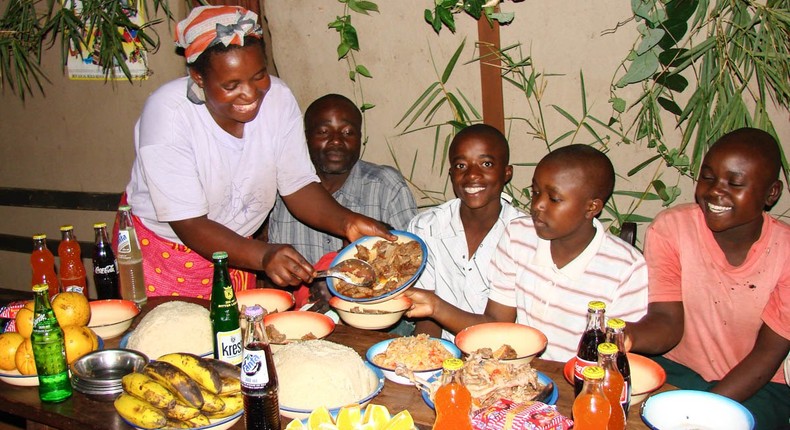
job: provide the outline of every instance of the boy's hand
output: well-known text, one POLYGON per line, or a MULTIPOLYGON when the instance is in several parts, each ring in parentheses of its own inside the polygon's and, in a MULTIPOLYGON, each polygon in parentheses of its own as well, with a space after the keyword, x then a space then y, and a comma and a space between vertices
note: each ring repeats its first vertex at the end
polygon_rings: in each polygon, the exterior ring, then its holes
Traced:
POLYGON ((406 312, 406 316, 410 318, 428 318, 433 317, 435 310, 438 297, 433 292, 424 290, 417 288, 409 288, 403 293, 412 300, 413 303, 410 309, 406 312))
POLYGON ((309 283, 312 279, 313 267, 306 261, 302 255, 289 245, 279 244, 269 244, 263 256, 261 263, 263 269, 272 282, 280 286, 297 286, 303 283, 309 283))

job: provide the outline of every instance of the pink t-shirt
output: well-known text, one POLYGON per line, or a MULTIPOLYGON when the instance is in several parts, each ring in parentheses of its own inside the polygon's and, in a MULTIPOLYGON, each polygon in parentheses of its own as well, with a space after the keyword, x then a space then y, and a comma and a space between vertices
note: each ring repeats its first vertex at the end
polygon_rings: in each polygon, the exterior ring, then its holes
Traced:
MULTIPOLYGON (((790 226, 765 214, 761 236, 751 248, 745 261, 738 267, 731 266, 706 225, 702 213, 696 204, 683 204, 667 210, 659 214, 646 232, 645 255, 648 266, 650 302, 683 301, 685 325, 682 341, 664 356, 692 369, 708 381, 720 380, 751 351, 763 322, 784 338, 790 339, 790 230, 790 226)), ((781 366, 772 379, 773 382, 785 383, 781 366)))

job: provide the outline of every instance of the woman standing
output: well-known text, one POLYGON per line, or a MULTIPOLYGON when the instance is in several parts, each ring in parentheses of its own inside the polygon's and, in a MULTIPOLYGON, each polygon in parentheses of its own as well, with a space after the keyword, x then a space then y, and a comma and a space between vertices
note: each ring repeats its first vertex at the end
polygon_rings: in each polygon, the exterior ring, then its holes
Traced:
MULTIPOLYGON (((263 222, 273 205, 278 191, 288 207, 299 219, 316 228, 354 239, 364 235, 377 235, 394 240, 381 223, 343 208, 320 185, 308 155, 300 110, 291 92, 281 80, 268 74, 262 33, 255 14, 241 7, 227 6, 202 6, 194 9, 176 28, 176 43, 186 57, 189 75, 164 84, 148 98, 135 128, 136 158, 126 192, 143 250, 146 289, 149 296, 177 294, 205 298, 210 292, 212 271, 210 257, 214 251, 228 251, 230 264, 237 268, 264 272, 278 285, 295 285, 312 280, 313 267, 289 245, 266 243, 249 238, 263 222)), ((254 274, 238 269, 233 276, 236 290, 254 287, 254 274)))

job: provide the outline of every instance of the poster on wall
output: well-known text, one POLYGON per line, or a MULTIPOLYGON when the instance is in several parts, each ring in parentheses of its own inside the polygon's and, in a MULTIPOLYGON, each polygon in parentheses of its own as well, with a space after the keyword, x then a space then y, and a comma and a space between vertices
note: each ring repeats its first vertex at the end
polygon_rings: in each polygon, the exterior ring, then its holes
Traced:
MULTIPOLYGON (((90 34, 86 34, 84 38, 86 43, 79 46, 71 45, 67 61, 67 67, 69 79, 74 80, 103 80, 107 79, 124 80, 128 79, 121 68, 116 62, 113 72, 107 73, 100 61, 99 52, 101 41, 100 29, 96 28, 90 34)), ((142 44, 137 36, 137 31, 123 27, 118 27, 118 31, 122 38, 123 52, 124 61, 130 72, 132 79, 146 79, 149 73, 147 65, 147 56, 142 44)), ((139 26, 144 24, 143 12, 135 8, 124 7, 130 20, 139 26)), ((66 0, 73 6, 78 15, 81 9, 81 2, 77 0, 66 0)), ((118 0, 123 4, 134 0, 118 0)))

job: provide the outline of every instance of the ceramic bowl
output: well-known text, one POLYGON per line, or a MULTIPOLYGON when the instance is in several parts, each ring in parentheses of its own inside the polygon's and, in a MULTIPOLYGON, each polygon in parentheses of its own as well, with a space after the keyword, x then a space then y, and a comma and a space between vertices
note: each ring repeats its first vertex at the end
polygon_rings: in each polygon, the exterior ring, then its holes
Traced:
POLYGON ((237 301, 240 309, 242 305, 249 306, 257 304, 264 308, 269 314, 277 312, 283 312, 292 308, 294 304, 294 298, 292 294, 282 290, 271 288, 259 288, 236 292, 237 301))
POLYGON ((675 390, 659 393, 651 397, 642 405, 641 412, 642 419, 649 428, 656 430, 690 429, 709 430, 725 429, 730 430, 752 430, 755 426, 755 422, 751 413, 742 404, 723 396, 705 391, 685 390, 675 390))
POLYGON ((268 326, 273 325, 277 331, 285 335, 287 341, 302 340, 303 337, 311 333, 316 338, 321 339, 326 337, 334 330, 335 324, 333 320, 326 315, 314 312, 304 311, 288 311, 270 314, 264 317, 264 324, 268 326))
MULTIPOLYGON (((384 386, 384 376, 381 370, 369 363, 365 363, 370 371, 370 375, 371 381, 375 387, 369 394, 356 402, 361 406, 365 406, 375 397, 381 392, 384 386)), ((280 414, 286 417, 300 420, 308 417, 312 411, 312 409, 301 409, 287 406, 287 405, 280 404, 280 414)), ((328 409, 332 416, 337 416, 337 414, 343 405, 328 409)))
MULTIPOLYGON (((664 385, 666 378, 666 373, 662 367, 652 360, 644 356, 629 352, 627 355, 631 371, 632 393, 630 405, 634 406, 645 400, 649 395, 664 385)), ((575 363, 575 357, 565 363, 563 371, 564 377, 569 383, 573 384, 573 370, 575 363)))
MULTIPOLYGON (((555 405, 557 401, 559 396, 559 392, 556 383, 544 373, 537 371, 538 380, 541 384, 546 385, 550 383, 554 384, 553 388, 547 399, 542 402, 549 405, 555 405)), ((424 390, 420 390, 422 397, 424 401, 431 409, 435 409, 434 403, 429 394, 424 390)), ((428 380, 429 384, 435 382, 439 376, 438 374, 432 377, 428 380)))
POLYGON ((98 336, 108 339, 119 336, 125 332, 131 325, 135 317, 140 313, 140 308, 133 302, 128 300, 111 299, 107 300, 98 300, 90 302, 91 314, 91 318, 88 325, 98 336))
MULTIPOLYGON (((224 430, 228 429, 238 422, 242 417, 244 411, 243 409, 228 417, 211 420, 209 425, 200 427, 195 427, 195 429, 200 430, 224 430)), ((144 429, 135 426, 124 418, 121 417, 126 424, 135 429, 144 430, 144 429)))
MULTIPOLYGON (((427 261, 428 252, 424 241, 414 234, 403 231, 393 230, 390 232, 398 237, 398 242, 402 243, 410 241, 416 241, 419 245, 422 252, 421 263, 416 273, 405 282, 390 292, 377 296, 366 298, 353 298, 339 293, 335 286, 336 279, 331 277, 326 278, 328 288, 332 295, 339 297, 346 301, 358 303, 377 303, 392 299, 400 295, 416 281, 424 269, 427 261)), ((338 253, 338 255, 332 260, 331 267, 342 261, 356 256, 356 245, 362 245, 368 248, 372 248, 376 243, 385 239, 379 237, 369 236, 365 236, 353 242, 338 253)))
POLYGON ((356 303, 344 300, 339 297, 331 297, 329 304, 339 316, 344 323, 356 328, 373 330, 383 329, 391 326, 397 323, 405 312, 412 306, 412 300, 404 296, 400 296, 393 299, 377 303, 356 303))
MULTIPOLYGON (((366 353, 366 359, 368 363, 382 371, 386 379, 390 380, 396 383, 404 385, 415 385, 407 378, 396 374, 394 368, 390 368, 377 365, 372 359, 377 355, 385 352, 390 343, 397 339, 389 339, 375 344, 368 349, 366 353)), ((461 358, 461 351, 449 340, 432 338, 430 339, 440 341, 442 345, 454 358, 461 358)), ((426 380, 430 378, 441 371, 441 365, 435 368, 418 371, 414 371, 414 376, 426 380)))
POLYGON ((503 361, 513 364, 529 363, 536 356, 545 349, 547 342, 546 335, 536 329, 522 324, 502 322, 493 322, 480 324, 468 327, 457 334, 455 338, 455 344, 467 355, 481 348, 490 348, 495 351, 505 344, 509 345, 517 352, 517 358, 503 361))

